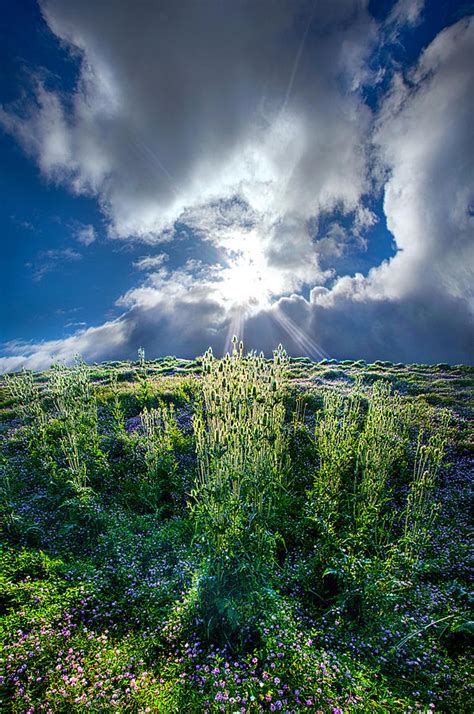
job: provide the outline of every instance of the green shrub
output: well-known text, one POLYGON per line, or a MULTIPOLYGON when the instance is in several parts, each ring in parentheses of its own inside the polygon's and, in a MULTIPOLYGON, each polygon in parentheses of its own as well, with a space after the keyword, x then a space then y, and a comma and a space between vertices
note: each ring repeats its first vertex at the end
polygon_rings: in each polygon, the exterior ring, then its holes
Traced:
POLYGON ((392 510, 389 506, 391 497, 391 479, 404 460, 409 438, 407 413, 398 394, 393 394, 390 384, 381 382, 374 385, 369 393, 367 414, 357 445, 357 458, 355 474, 354 513, 354 535, 358 543, 365 548, 371 542, 375 545, 384 545, 390 538, 392 510))
POLYGON ((90 486, 99 485, 107 470, 107 460, 101 448, 101 441, 98 431, 98 421, 96 392, 90 378, 89 369, 85 363, 78 359, 72 368, 59 365, 53 366, 47 392, 53 404, 59 430, 59 445, 62 458, 61 466, 67 482, 81 499, 90 496, 90 486))
POLYGON ((446 443, 446 435, 449 423, 449 416, 446 412, 442 418, 439 431, 430 437, 427 444, 423 444, 423 431, 419 433, 413 471, 413 477, 410 487, 404 512, 404 541, 405 551, 415 563, 420 556, 420 552, 428 540, 439 508, 433 497, 437 476, 443 456, 446 443))
POLYGON ((317 525, 318 549, 323 560, 327 555, 327 550, 332 549, 339 529, 344 526, 344 516, 351 511, 347 499, 353 488, 353 476, 356 463, 357 442, 360 417, 360 399, 356 396, 347 398, 333 391, 326 391, 323 397, 323 407, 315 428, 315 442, 320 465, 314 474, 313 486, 308 495, 309 500, 307 512, 309 518, 317 525))
POLYGON ((408 406, 399 395, 393 394, 389 383, 379 382, 362 394, 360 382, 348 397, 328 390, 323 397, 323 407, 317 419, 315 430, 315 447, 318 457, 312 488, 308 491, 305 515, 311 526, 309 534, 314 545, 310 552, 312 579, 305 587, 324 603, 336 598, 351 612, 358 617, 390 603, 399 586, 400 570, 408 565, 411 573, 419 555, 427 545, 437 507, 433 501, 435 479, 442 457, 448 425, 446 416, 437 424, 421 405, 408 406), (418 448, 414 456, 410 456, 410 439, 414 428, 418 430, 418 448), (409 490, 401 509, 395 494, 409 481, 409 490), (424 425, 430 421, 434 434, 423 444, 424 425), (414 472, 410 481, 408 476, 410 458, 414 472))
POLYGON ((263 586, 271 582, 277 541, 276 503, 284 488, 287 469, 287 438, 284 426, 285 415, 283 393, 287 357, 281 347, 274 354, 273 362, 267 363, 262 355, 251 353, 244 357, 242 343, 238 349, 235 339, 233 353, 222 360, 216 360, 209 349, 203 360, 203 388, 202 401, 195 415, 194 424, 199 471, 192 495, 191 507, 197 535, 203 550, 202 574, 198 582, 197 599, 202 613, 212 630, 219 626, 231 634, 237 633, 243 622, 249 621, 256 595, 263 586))

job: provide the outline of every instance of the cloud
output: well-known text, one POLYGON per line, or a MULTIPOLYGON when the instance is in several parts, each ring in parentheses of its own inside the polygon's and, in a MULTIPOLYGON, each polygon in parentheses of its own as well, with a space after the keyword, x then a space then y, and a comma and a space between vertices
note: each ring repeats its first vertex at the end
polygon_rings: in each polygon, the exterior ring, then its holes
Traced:
POLYGON ((78 228, 75 235, 76 239, 82 244, 87 247, 93 243, 96 239, 96 235, 95 230, 93 226, 89 224, 90 225, 85 225, 78 228))
POLYGON ((269 14, 266 3, 166 2, 135 5, 124 0, 106 1, 42 0, 42 11, 51 30, 80 58, 80 76, 75 92, 67 98, 36 80, 33 99, 0 109, 0 122, 36 160, 44 176, 78 193, 97 197, 112 238, 145 242, 151 247, 166 241, 168 254, 146 255, 134 262, 143 279, 116 300, 125 313, 115 321, 81 331, 66 340, 20 346, 27 357, 15 358, 12 344, 4 351, 3 366, 46 365, 52 357, 71 358, 76 351, 91 359, 134 356, 141 344, 149 354, 195 355, 211 344, 219 353, 233 328, 244 329, 248 346, 270 350, 280 340, 293 352, 371 358, 468 361, 473 359, 473 141, 471 127, 473 21, 464 20, 438 34, 411 72, 393 75, 390 90, 375 113, 364 103, 362 88, 375 79, 369 60, 380 39, 420 21, 424 3, 397 2, 384 27, 378 27, 363 1, 351 0, 308 2, 275 1, 269 14), (335 279, 333 270, 320 267, 353 246, 365 251, 366 234, 378 221, 370 206, 378 188, 383 189, 385 217, 397 248, 396 256, 372 268, 367 276, 348 274, 335 279), (190 261, 175 243, 178 231, 182 239, 213 248, 213 259, 190 261), (320 236, 321 217, 337 215, 320 236))
POLYGON ((20 218, 15 215, 10 215, 10 219, 14 225, 24 230, 31 231, 37 230, 36 229, 36 227, 29 221, 20 218))
POLYGON ((306 222, 321 211, 338 205, 345 211, 354 210, 367 187, 367 130, 372 116, 355 90, 363 63, 375 39, 376 25, 366 9, 367 1, 342 0, 338 3, 278 0, 272 4, 272 13, 264 3, 239 2, 224 6, 219 2, 142 3, 139 11, 126 0, 104 1, 43 0, 40 6, 51 29, 82 60, 76 92, 67 98, 36 80, 34 100, 1 109, 0 122, 37 161, 46 178, 64 184, 76 193, 96 196, 107 219, 110 236, 156 242, 170 239, 170 229, 193 211, 237 197, 246 204, 256 226, 251 240, 266 241, 269 262, 278 265, 287 260, 287 239, 295 246, 291 253, 294 284, 321 278, 306 222))
POLYGON ((470 67, 474 49, 474 21, 464 20, 442 32, 425 51, 406 82, 397 75, 381 110, 375 135, 379 160, 387 172, 384 206, 388 227, 394 236, 398 251, 393 258, 372 269, 366 279, 361 276, 340 278, 330 290, 319 288, 312 291, 312 300, 316 314, 322 315, 321 308, 333 314, 334 324, 345 323, 344 314, 365 317, 363 332, 368 345, 376 345, 379 352, 390 353, 389 346, 403 334, 406 348, 396 347, 397 353, 426 355, 426 359, 441 355, 456 355, 457 360, 472 361, 474 354, 474 219, 472 208, 474 201, 474 173, 473 169, 474 141, 471 125, 471 100, 474 90, 474 80, 470 67), (377 324, 378 339, 374 334, 372 320, 377 324), (385 319, 377 319, 379 312, 385 319))
POLYGON ((82 355, 91 361, 104 359, 107 353, 112 358, 126 349, 128 338, 127 331, 128 327, 127 322, 119 319, 100 326, 82 330, 65 339, 52 340, 36 343, 29 343, 21 341, 12 341, 5 344, 3 348, 3 355, 0 359, 0 371, 14 371, 26 368, 36 370, 46 369, 54 362, 72 362, 76 354, 82 355))
MULTIPOLYGON (((474 357, 472 322, 472 314, 464 301, 433 290, 428 303, 424 294, 396 300, 383 298, 357 299, 353 285, 345 294, 341 291, 337 298, 326 304, 320 300, 310 304, 302 298, 282 299, 272 310, 289 316, 285 328, 280 329, 276 335, 292 354, 309 354, 316 359, 321 348, 331 356, 340 359, 350 358, 371 361, 378 359, 405 362, 429 362, 471 363, 474 357), (305 343, 305 336, 311 336, 311 342, 305 343)), ((262 315, 246 328, 246 337, 257 343, 261 321, 267 317, 262 315)))
POLYGON ((143 271, 152 271, 158 269, 166 260, 167 262, 169 256, 165 253, 161 253, 153 256, 143 256, 133 264, 136 269, 143 271))
POLYGON ((166 280, 164 275, 154 274, 149 285, 128 292, 118 302, 128 310, 121 316, 98 327, 82 329, 67 338, 33 343, 12 341, 4 345, 0 359, 0 371, 12 371, 24 368, 39 370, 47 369, 53 362, 71 363, 76 355, 81 355, 90 362, 108 359, 135 359, 139 347, 144 346, 150 355, 180 354, 186 356, 195 356, 197 352, 204 352, 210 344, 218 352, 222 347, 226 329, 226 316, 222 307, 209 291, 204 279, 192 281, 187 272, 183 272, 172 282, 166 280))
POLYGON ((387 25, 392 26, 407 26, 412 27, 416 25, 421 21, 421 17, 425 4, 425 0, 398 0, 392 9, 387 19, 387 25))
POLYGON ((385 188, 384 208, 388 227, 394 235, 399 251, 390 263, 374 270, 371 279, 372 286, 387 295, 396 297, 423 290, 428 296, 434 284, 447 295, 467 300, 473 308, 472 267, 474 263, 474 218, 471 211, 474 199, 474 138, 471 125, 472 97, 474 90, 474 79, 470 66, 474 50, 474 21, 464 20, 440 33, 422 55, 419 62, 405 83, 397 77, 382 110, 376 135, 380 159, 390 172, 385 188))
POLYGON ((36 260, 32 263, 27 263, 27 266, 33 270, 33 280, 39 282, 44 276, 44 275, 59 269, 65 262, 75 262, 82 259, 82 254, 70 248, 63 249, 52 249, 39 252, 36 260))

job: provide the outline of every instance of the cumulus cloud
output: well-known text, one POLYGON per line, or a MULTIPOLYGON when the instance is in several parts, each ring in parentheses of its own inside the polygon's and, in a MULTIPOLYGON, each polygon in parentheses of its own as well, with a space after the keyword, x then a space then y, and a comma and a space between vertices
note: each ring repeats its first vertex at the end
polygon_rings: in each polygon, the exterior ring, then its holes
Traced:
MULTIPOLYGON (((42 0, 41 5, 48 26, 80 59, 80 74, 75 94, 66 98, 37 80, 33 100, 0 109, 0 122, 37 161, 45 177, 98 199, 112 238, 172 244, 178 226, 217 251, 217 260, 172 265, 164 253, 144 256, 134 263, 144 279, 116 300, 125 311, 120 319, 82 331, 64 341, 22 346, 31 367, 79 351, 90 359, 133 356, 141 344, 148 353, 194 355, 210 344, 220 350, 233 326, 243 329, 237 308, 247 301, 245 331, 249 345, 269 350, 280 340, 293 352, 374 358, 468 361, 472 358, 473 173, 472 98, 473 21, 464 20, 440 33, 408 75, 395 74, 389 91, 376 114, 364 103, 361 89, 375 78, 367 62, 381 35, 421 21, 424 2, 397 2, 383 28, 377 27, 364 0, 276 1, 271 5, 243 0, 232 3, 161 2, 134 4, 121 0, 42 0), (376 185, 384 188, 384 213, 398 250, 395 256, 363 275, 346 275, 335 279, 332 269, 321 269, 320 258, 340 257, 350 242, 365 250, 365 233, 378 222, 367 198, 376 185), (320 217, 335 212, 352 220, 350 229, 337 218, 319 235, 320 217)), ((2 366, 19 366, 9 345, 2 366)))
POLYGON ((144 346, 150 355, 178 354, 190 357, 206 350, 210 344, 217 352, 221 350, 225 338, 226 322, 225 312, 217 300, 208 291, 204 281, 192 281, 188 273, 182 272, 173 283, 155 275, 149 286, 143 286, 124 295, 119 302, 128 308, 125 314, 98 327, 82 329, 67 338, 33 343, 12 341, 4 345, 3 355, 0 359, 0 371, 12 371, 24 368, 39 370, 46 369, 54 362, 71 363, 76 355, 81 355, 89 361, 100 361, 106 359, 135 359, 139 347, 144 346))
POLYGON ((0 120, 38 162, 44 175, 80 193, 96 195, 107 217, 111 236, 156 241, 169 238, 170 227, 194 209, 239 195, 255 217, 257 240, 270 234, 269 262, 286 260, 288 236, 294 244, 292 270, 316 281, 319 275, 306 222, 323 208, 354 210, 367 186, 366 146, 370 112, 352 88, 377 31, 363 1, 320 2, 277 0, 269 13, 266 3, 173 2, 141 3, 139 9, 125 1, 42 0, 41 7, 51 30, 82 59, 77 91, 67 100, 37 80, 34 103, 2 109, 0 120))
POLYGON ((21 341, 12 341, 4 345, 3 355, 0 359, 0 371, 13 371, 25 368, 36 370, 46 369, 54 362, 65 362, 70 363, 76 355, 84 355, 91 361, 104 359, 106 354, 112 358, 127 349, 129 325, 121 319, 108 322, 101 326, 82 330, 65 339, 52 340, 36 343, 28 343, 21 341))
MULTIPOLYGON (((371 312, 377 305, 383 315, 387 304, 399 315, 400 325, 418 322, 419 332, 413 329, 407 337, 407 351, 417 349, 430 355, 436 354, 429 344, 439 342, 439 354, 456 352, 455 346, 441 343, 452 334, 449 323, 464 325, 465 339, 460 339, 460 329, 454 338, 458 358, 469 361, 473 359, 474 267, 474 187, 472 159, 474 155, 474 140, 471 124, 472 101, 474 82, 469 62, 474 53, 474 21, 464 20, 442 32, 425 51, 406 82, 400 77, 395 77, 391 91, 386 99, 377 123, 376 139, 380 160, 389 172, 385 187, 384 209, 388 227, 394 236, 399 251, 392 259, 372 269, 366 280, 361 276, 340 278, 331 290, 317 289, 312 292, 313 304, 338 312, 353 313, 356 308, 362 314, 368 314, 361 304, 369 304, 371 312), (431 325, 432 338, 426 339, 427 325, 431 325)), ((390 345, 390 334, 396 335, 401 327, 393 317, 378 329, 390 345)))

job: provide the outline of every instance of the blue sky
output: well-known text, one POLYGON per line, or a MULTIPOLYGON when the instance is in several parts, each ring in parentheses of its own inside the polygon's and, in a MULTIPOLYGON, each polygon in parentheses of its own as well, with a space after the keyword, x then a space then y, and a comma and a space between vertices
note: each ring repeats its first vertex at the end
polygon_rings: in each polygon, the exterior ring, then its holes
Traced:
POLYGON ((349 0, 238 2, 161 1, 138 4, 123 0, 25 0, 20 3, 6 0, 1 4, 0 55, 0 219, 2 240, 0 362, 1 369, 42 368, 80 352, 87 360, 133 358, 141 345, 149 358, 169 354, 194 357, 209 345, 222 354, 235 331, 249 347, 269 351, 281 341, 291 354, 402 361, 471 362, 474 356, 473 297, 474 142, 471 128, 474 48, 473 3, 411 0, 388 2, 349 0))

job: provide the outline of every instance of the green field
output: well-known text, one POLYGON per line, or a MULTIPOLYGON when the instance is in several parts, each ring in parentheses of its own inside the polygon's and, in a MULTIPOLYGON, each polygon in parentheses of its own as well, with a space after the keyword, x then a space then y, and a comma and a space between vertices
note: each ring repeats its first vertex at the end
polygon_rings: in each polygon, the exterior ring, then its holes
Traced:
POLYGON ((57 366, 44 373, 8 375, 0 381, 1 637, 0 710, 7 712, 328 712, 474 712, 471 662, 473 629, 469 583, 469 512, 473 451, 472 431, 474 368, 458 365, 407 365, 378 362, 290 359, 279 349, 270 361, 234 346, 234 355, 219 361, 209 353, 195 360, 163 359, 89 365, 57 366))

